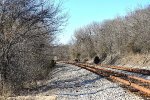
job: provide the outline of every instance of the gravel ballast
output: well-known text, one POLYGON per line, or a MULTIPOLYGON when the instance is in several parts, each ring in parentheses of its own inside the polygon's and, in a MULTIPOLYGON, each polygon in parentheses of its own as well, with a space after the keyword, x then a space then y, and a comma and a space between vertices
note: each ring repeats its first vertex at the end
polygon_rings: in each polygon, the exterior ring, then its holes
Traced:
POLYGON ((51 80, 48 81, 46 86, 42 87, 37 95, 40 96, 47 95, 45 96, 52 95, 56 95, 57 99, 58 100, 143 100, 142 97, 140 97, 134 94, 129 92, 126 90, 122 88, 116 83, 111 82, 106 79, 103 77, 95 74, 84 69, 82 69, 76 66, 67 64, 58 64, 56 68, 53 71, 50 76, 51 76, 51 80))

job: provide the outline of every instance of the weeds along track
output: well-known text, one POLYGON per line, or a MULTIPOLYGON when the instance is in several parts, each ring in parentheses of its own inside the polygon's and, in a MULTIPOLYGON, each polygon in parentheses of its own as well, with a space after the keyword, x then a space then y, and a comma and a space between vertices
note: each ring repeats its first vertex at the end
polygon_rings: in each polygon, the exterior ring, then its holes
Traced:
POLYGON ((145 98, 149 100, 150 98, 150 80, 146 79, 142 77, 140 77, 136 75, 131 75, 127 73, 129 71, 131 73, 137 73, 141 75, 142 73, 143 77, 145 75, 150 75, 149 73, 150 71, 148 70, 138 69, 122 67, 102 65, 96 65, 80 63, 68 62, 62 62, 64 63, 71 64, 82 68, 90 71, 94 73, 105 77, 110 80, 114 82, 120 83, 120 84, 128 89, 132 92, 134 92, 134 93, 144 97, 145 98), (125 70, 125 74, 124 72, 125 70), (122 71, 119 71, 120 70, 122 71))

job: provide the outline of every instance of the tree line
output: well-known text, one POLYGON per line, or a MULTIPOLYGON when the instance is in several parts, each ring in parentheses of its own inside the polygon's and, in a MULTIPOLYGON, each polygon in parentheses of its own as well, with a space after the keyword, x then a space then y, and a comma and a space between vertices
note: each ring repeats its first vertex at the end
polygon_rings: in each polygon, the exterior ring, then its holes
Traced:
POLYGON ((20 90, 25 87, 25 83, 31 83, 32 81, 39 80, 45 78, 48 74, 52 65, 51 66, 51 61, 54 57, 53 52, 53 42, 55 39, 55 34, 56 34, 60 31, 66 20, 66 14, 62 11, 61 4, 61 3, 56 4, 54 1, 50 0, 43 0, 45 1, 39 0, 0 0, 0 73, 1 77, 0 84, 0 94, 2 95, 8 92, 17 93, 16 91, 20 90))
POLYGON ((115 55, 123 56, 131 54, 145 54, 150 53, 150 6, 143 8, 139 8, 134 11, 129 12, 126 16, 120 16, 110 20, 106 20, 102 22, 94 22, 90 24, 80 28, 76 29, 74 33, 74 36, 71 42, 70 46, 70 50, 68 51, 71 59, 79 58, 83 60, 84 59, 90 59, 97 55, 102 57, 102 58, 107 56, 108 55, 112 55, 117 54, 115 55))

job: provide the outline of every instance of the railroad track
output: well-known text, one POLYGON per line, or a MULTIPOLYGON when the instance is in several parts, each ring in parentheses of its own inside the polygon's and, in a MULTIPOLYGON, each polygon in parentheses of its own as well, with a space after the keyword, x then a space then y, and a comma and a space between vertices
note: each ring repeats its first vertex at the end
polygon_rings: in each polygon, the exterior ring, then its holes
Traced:
POLYGON ((131 72, 138 73, 146 75, 150 75, 150 70, 143 69, 135 68, 130 68, 121 66, 117 66, 103 65, 99 65, 102 66, 109 68, 120 70, 131 72))
POLYGON ((135 76, 131 75, 130 75, 126 73, 122 73, 122 71, 130 72, 134 73, 138 73, 144 75, 150 75, 150 70, 140 69, 134 68, 120 67, 116 66, 100 65, 96 65, 80 63, 68 62, 63 62, 65 63, 75 65, 82 68, 90 71, 96 74, 103 76, 112 81, 117 82, 124 86, 132 92, 133 92, 141 96, 142 96, 148 100, 150 100, 150 80, 134 75, 135 76), (120 72, 118 72, 118 70, 123 70, 120 72))

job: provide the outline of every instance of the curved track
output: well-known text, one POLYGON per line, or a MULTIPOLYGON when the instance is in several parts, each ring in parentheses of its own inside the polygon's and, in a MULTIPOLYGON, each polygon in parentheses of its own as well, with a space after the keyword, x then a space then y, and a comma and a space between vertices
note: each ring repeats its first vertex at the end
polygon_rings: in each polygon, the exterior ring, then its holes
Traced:
POLYGON ((105 77, 110 80, 113 81, 121 83, 121 84, 126 86, 126 87, 134 89, 134 93, 136 89, 136 93, 140 94, 140 95, 145 97, 149 99, 150 99, 150 80, 149 80, 136 76, 129 75, 121 72, 116 71, 119 70, 126 71, 130 72, 142 74, 144 75, 150 75, 150 74, 149 74, 150 70, 137 69, 133 68, 120 67, 116 66, 101 65, 97 65, 85 64, 81 63, 67 62, 63 62, 65 63, 75 65, 79 67, 83 68, 92 72, 100 75, 105 77), (115 69, 116 70, 111 70, 111 69, 115 69), (103 67, 99 67, 102 66, 103 66, 103 67), (104 67, 105 66, 105 69, 104 67))

